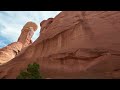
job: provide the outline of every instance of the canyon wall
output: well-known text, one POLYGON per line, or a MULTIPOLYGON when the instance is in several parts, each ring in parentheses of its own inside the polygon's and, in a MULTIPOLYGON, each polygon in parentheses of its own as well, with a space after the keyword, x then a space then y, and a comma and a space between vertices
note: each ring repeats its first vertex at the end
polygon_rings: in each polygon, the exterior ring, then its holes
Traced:
POLYGON ((35 62, 39 63, 40 65, 40 70, 43 75, 47 78, 95 78, 93 79, 100 78, 120 78, 120 39, 119 41, 120 35, 120 12, 118 11, 63 11, 54 18, 51 18, 47 20, 42 21, 40 25, 41 25, 41 28, 40 35, 35 42, 34 42, 23 51, 20 52, 20 54, 9 62, 4 65, 0 66, 0 78, 16 78, 16 77, 20 72, 22 70, 26 69, 28 64, 35 62))

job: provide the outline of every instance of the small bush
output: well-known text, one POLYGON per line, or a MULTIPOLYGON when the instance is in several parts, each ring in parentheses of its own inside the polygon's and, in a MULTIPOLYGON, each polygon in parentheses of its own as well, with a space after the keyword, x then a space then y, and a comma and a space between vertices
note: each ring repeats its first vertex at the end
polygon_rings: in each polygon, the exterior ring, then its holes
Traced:
POLYGON ((35 63, 31 64, 29 64, 26 71, 21 71, 19 75, 18 75, 16 79, 43 79, 43 78, 40 72, 39 71, 39 64, 35 63))

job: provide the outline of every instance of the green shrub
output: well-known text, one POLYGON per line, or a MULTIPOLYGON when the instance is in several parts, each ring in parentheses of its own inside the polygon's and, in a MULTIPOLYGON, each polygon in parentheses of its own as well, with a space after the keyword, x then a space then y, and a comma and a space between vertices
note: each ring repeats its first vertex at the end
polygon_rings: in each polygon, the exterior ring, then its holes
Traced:
POLYGON ((16 79, 43 79, 43 78, 40 72, 39 71, 39 64, 35 63, 31 64, 29 64, 26 71, 21 71, 19 75, 18 75, 16 79))

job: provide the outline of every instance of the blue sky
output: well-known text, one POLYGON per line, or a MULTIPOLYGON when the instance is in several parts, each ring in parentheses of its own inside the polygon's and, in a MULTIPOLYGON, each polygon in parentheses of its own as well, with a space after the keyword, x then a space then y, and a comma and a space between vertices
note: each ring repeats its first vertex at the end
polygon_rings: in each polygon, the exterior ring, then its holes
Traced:
POLYGON ((38 29, 35 33, 32 39, 33 41, 37 39, 39 35, 40 29, 40 22, 43 20, 45 20, 52 17, 54 18, 59 12, 60 14, 60 11, 0 11, 0 48, 1 48, 13 42, 17 41, 18 38, 21 32, 22 27, 27 23, 25 22, 31 21, 35 22, 38 26, 38 29))

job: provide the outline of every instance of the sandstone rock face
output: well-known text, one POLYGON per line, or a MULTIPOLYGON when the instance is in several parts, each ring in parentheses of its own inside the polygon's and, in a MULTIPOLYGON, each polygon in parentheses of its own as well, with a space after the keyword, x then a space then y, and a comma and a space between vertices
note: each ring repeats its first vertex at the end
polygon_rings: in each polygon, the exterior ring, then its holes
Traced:
POLYGON ((32 44, 32 40, 31 39, 34 33, 34 31, 38 30, 37 29, 37 25, 36 24, 32 22, 27 22, 29 23, 26 23, 22 30, 21 34, 18 40, 19 43, 20 41, 23 45, 23 47, 27 47, 28 45, 32 44))
POLYGON ((41 31, 40 33, 44 33, 44 32, 49 26, 53 21, 53 18, 49 18, 48 20, 43 20, 40 24, 41 28, 40 32, 41 31))
POLYGON ((119 41, 120 35, 120 12, 118 11, 63 11, 53 19, 49 19, 44 21, 39 25, 43 26, 41 28, 41 32, 39 38, 18 56, 6 64, 1 66, 0 69, 0 78, 15 78, 19 74, 20 70, 23 70, 28 67, 26 66, 31 63, 36 62, 40 64, 41 71, 46 78, 95 78, 93 79, 99 78, 97 79, 103 78, 101 79, 110 78, 120 78, 120 39, 119 41))
POLYGON ((0 65, 1 65, 9 61, 15 57, 17 55, 19 55, 17 54, 21 51, 22 47, 22 43, 18 42, 15 42, 1 49, 0 50, 0 65))
POLYGON ((0 65, 2 65, 6 63, 15 57, 19 54, 22 49, 23 51, 23 48, 28 46, 32 43, 31 40, 32 37, 34 33, 35 30, 36 32, 37 26, 36 24, 32 22, 27 22, 29 23, 26 23, 22 30, 22 32, 18 40, 18 41, 8 45, 9 46, 3 47, 5 48, 0 49, 0 65))

